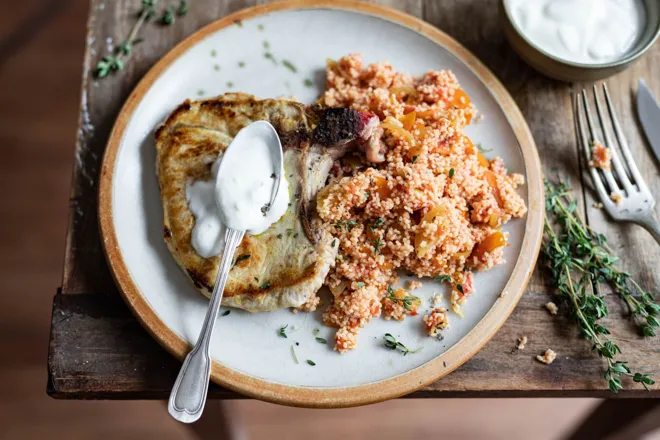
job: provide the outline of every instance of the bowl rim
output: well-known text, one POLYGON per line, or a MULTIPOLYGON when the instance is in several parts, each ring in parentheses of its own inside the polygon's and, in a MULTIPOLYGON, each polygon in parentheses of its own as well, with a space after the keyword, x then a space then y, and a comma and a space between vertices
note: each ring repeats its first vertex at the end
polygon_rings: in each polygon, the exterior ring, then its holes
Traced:
MULTIPOLYGON (((530 40, 522 30, 518 26, 511 14, 509 7, 509 0, 502 0, 501 2, 505 17, 518 36, 526 43, 535 50, 551 60, 564 65, 589 70, 596 70, 622 66, 631 62, 644 55, 647 51, 656 41, 660 35, 660 19, 658 19, 655 30, 651 38, 644 44, 636 50, 621 58, 604 63, 581 63, 567 60, 551 54, 530 40)), ((647 17, 646 23, 647 29, 649 22, 647 17)), ((644 3, 646 9, 646 1, 644 3)))

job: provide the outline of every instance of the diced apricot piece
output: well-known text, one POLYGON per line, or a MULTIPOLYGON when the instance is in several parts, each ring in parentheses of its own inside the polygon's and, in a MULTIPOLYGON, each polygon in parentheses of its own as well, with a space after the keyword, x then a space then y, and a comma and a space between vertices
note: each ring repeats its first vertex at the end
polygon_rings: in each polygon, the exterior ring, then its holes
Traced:
POLYGON ((412 112, 408 113, 398 119, 403 124, 403 128, 408 131, 411 131, 415 125, 416 117, 416 112, 412 112))
POLYGON ((482 259, 486 254, 495 250, 505 245, 506 241, 503 234, 498 231, 493 233, 488 236, 481 242, 475 246, 472 256, 476 257, 478 259, 482 259))
POLYGON ((450 107, 456 107, 460 109, 464 109, 468 107, 471 103, 470 99, 466 93, 461 89, 459 89, 454 92, 454 96, 452 100, 449 104, 450 107))
POLYGON ((497 184, 497 177, 492 171, 488 170, 484 172, 484 176, 488 183, 491 187, 492 192, 496 200, 499 207, 503 207, 503 201, 499 192, 499 188, 497 184))
POLYGON ((477 154, 478 161, 480 165, 486 168, 488 168, 490 167, 490 163, 486 157, 479 151, 477 154))
POLYGON ((391 195, 391 190, 388 186, 388 183, 386 179, 382 177, 377 177, 374 183, 376 187, 376 191, 379 195, 381 200, 383 200, 387 198, 391 195))

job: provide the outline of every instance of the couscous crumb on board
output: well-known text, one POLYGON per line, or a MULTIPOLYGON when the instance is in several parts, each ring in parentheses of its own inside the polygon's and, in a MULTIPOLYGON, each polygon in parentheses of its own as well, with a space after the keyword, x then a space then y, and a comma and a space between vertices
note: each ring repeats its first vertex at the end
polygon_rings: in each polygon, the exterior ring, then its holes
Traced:
POLYGON ((415 290, 421 287, 422 287, 423 283, 421 281, 415 280, 410 280, 408 283, 408 288, 411 290, 415 290))
POLYGON ((357 155, 346 155, 332 166, 328 184, 317 195, 317 209, 320 225, 338 239, 338 257, 325 282, 333 293, 335 299, 323 316, 326 325, 336 327, 335 348, 341 352, 356 348, 358 330, 382 313, 386 318, 402 320, 406 314, 416 314, 420 304, 408 292, 389 289, 398 268, 420 277, 444 277, 451 285, 450 303, 453 311, 461 315, 461 305, 474 291, 473 272, 486 270, 505 262, 502 256, 509 236, 500 227, 511 219, 522 217, 528 208, 515 189, 525 181, 522 175, 508 174, 503 161, 497 157, 486 158, 463 132, 476 114, 476 110, 452 73, 445 70, 428 72, 419 77, 397 72, 388 62, 364 65, 360 55, 353 54, 328 62, 326 90, 319 102, 330 107, 347 107, 377 115, 382 122, 376 129, 379 151, 370 159, 357 155))
POLYGON ((556 315, 558 311, 558 306, 553 302, 549 302, 545 304, 546 309, 553 315, 556 315))
POLYGON ((519 336, 516 348, 519 350, 520 350, 524 349, 528 341, 528 340, 527 336, 524 335, 520 337, 519 336))
POLYGON ((547 349, 543 355, 538 355, 536 356, 536 360, 540 362, 548 365, 552 363, 554 361, 556 357, 556 353, 552 350, 551 349, 547 349))
POLYGON ((593 208, 597 209, 601 209, 603 208, 603 204, 600 202, 594 202, 592 205, 593 208))

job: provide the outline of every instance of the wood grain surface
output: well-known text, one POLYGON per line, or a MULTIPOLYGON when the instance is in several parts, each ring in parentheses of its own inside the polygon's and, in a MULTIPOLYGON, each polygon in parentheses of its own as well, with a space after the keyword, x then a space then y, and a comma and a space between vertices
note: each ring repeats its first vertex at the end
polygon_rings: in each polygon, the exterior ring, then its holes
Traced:
MULTIPOLYGON (((155 343, 132 316, 120 298, 107 267, 99 240, 97 210, 98 175, 107 137, 122 104, 141 77, 167 50, 202 26, 229 13, 260 2, 241 0, 195 0, 187 16, 169 27, 145 26, 141 34, 146 40, 136 47, 123 72, 97 82, 91 71, 110 43, 126 37, 140 4, 135 0, 91 1, 81 94, 81 108, 70 204, 63 282, 54 302, 49 361, 49 394, 63 398, 166 398, 180 364, 155 343)), ((606 235, 622 260, 621 265, 651 290, 658 290, 660 249, 645 231, 633 225, 611 223, 604 212, 591 207, 594 200, 588 180, 579 167, 571 117, 570 93, 592 85, 563 83, 545 78, 523 63, 506 42, 497 17, 497 0, 464 0, 453 2, 406 0, 373 1, 397 8, 422 18, 455 38, 485 63, 505 85, 521 109, 533 133, 547 175, 554 167, 559 175, 570 178, 590 224, 606 235)), ((543 307, 553 296, 546 271, 539 265, 517 309, 495 337, 474 357, 454 373, 416 393, 413 397, 484 396, 611 396, 602 377, 603 363, 591 351, 590 344, 580 337, 561 303, 559 316, 551 316, 543 307), (547 367, 533 359, 549 347, 559 353, 556 361, 547 367), (524 350, 515 350, 517 337, 525 335, 530 339, 524 350)), ((608 80, 608 85, 635 158, 653 193, 660 197, 659 167, 639 129, 632 102, 638 79, 643 76, 654 93, 660 97, 660 77, 651 73, 660 63, 660 45, 656 45, 630 69, 608 80)), ((623 356, 637 369, 660 377, 660 348, 657 338, 641 338, 626 316, 626 310, 617 296, 606 290, 605 297, 611 315, 604 320, 624 350, 623 356)), ((649 394, 626 380, 618 397, 660 397, 657 384, 649 394)), ((212 385, 211 397, 238 397, 233 393, 212 385)))

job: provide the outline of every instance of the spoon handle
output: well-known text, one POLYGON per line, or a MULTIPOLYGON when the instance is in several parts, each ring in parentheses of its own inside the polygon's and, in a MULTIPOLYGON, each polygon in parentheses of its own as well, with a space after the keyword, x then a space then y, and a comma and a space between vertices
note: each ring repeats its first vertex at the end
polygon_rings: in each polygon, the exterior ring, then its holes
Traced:
POLYGON ((203 411, 208 390, 211 366, 211 362, 209 349, 212 333, 221 303, 224 289, 229 273, 235 250, 241 242, 245 232, 232 229, 227 229, 225 237, 225 245, 214 288, 204 322, 198 339, 194 347, 185 359, 171 393, 168 404, 168 412, 176 419, 185 423, 191 423, 199 419, 203 411))

